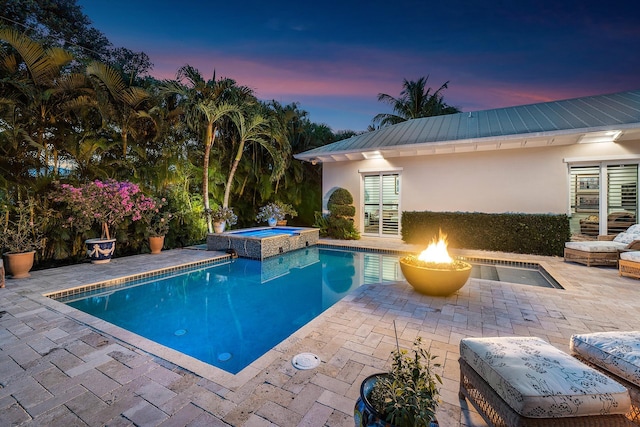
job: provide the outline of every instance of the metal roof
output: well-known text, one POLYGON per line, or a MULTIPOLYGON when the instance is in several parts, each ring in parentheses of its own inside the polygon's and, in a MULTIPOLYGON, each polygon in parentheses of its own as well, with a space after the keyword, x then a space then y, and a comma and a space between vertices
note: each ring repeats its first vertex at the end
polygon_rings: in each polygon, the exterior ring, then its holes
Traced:
POLYGON ((640 138, 640 90, 503 108, 415 119, 359 135, 295 155, 297 159, 316 162, 345 161, 376 157, 396 157, 510 148, 568 144, 608 137, 615 132, 615 141, 640 138))

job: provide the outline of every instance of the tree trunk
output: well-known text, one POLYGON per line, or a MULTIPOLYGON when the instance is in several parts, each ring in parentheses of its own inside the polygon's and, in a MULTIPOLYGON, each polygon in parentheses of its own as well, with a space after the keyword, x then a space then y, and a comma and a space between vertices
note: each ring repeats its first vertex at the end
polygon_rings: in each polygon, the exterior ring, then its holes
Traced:
POLYGON ((208 122, 206 130, 203 165, 203 179, 202 183, 203 201, 206 214, 207 227, 208 233, 213 233, 213 229, 210 212, 209 193, 208 187, 209 177, 209 160, 211 148, 214 142, 216 129, 213 128, 213 122, 208 122))
POLYGON ((244 141, 240 141, 237 153, 231 168, 225 190, 223 201, 223 207, 228 207, 229 198, 230 196, 230 192, 232 181, 243 153, 244 141))

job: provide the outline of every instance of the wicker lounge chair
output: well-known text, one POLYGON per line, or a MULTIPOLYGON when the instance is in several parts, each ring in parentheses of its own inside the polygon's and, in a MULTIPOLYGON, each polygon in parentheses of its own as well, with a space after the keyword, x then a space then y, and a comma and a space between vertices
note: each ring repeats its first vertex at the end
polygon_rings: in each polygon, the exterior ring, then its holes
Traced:
POLYGON ((492 338, 465 338, 460 341, 460 399, 467 398, 490 426, 516 427, 521 426, 626 426, 630 423, 625 415, 630 409, 629 391, 618 382, 556 348, 542 339, 534 337, 496 337, 492 338))
MULTIPOLYGON (((635 214, 625 211, 613 212, 607 216, 607 228, 608 232, 614 234, 622 232, 636 223, 635 214)), ((599 220, 597 215, 592 215, 592 216, 579 220, 581 234, 591 236, 598 236, 599 232, 599 220)))
POLYGON ((620 251, 625 251, 640 250, 640 224, 634 224, 624 232, 618 234, 611 240, 611 236, 599 236, 599 240, 593 241, 565 242, 564 260, 568 262, 576 262, 584 264, 588 266, 600 265, 611 266, 617 266, 620 251))
POLYGON ((624 276, 633 278, 640 279, 640 251, 629 251, 620 253, 620 257, 618 265, 619 271, 620 276, 624 276))
POLYGON ((597 369, 626 387, 629 392, 631 400, 631 408, 626 417, 638 426, 640 423, 640 331, 615 331, 576 335, 571 336, 570 345, 572 355, 579 360, 597 369))

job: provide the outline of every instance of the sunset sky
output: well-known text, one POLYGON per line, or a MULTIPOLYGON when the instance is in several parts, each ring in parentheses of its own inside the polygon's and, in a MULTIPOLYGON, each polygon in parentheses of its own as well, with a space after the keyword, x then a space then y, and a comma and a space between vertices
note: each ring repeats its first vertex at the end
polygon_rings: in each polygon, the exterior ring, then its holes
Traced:
POLYGON ((320 2, 288 1, 246 1, 78 0, 84 11, 96 28, 104 33, 115 46, 147 53, 154 65, 151 75, 172 80, 180 67, 186 64, 196 67, 209 80, 215 68, 217 77, 228 77, 252 88, 260 100, 274 99, 282 103, 298 102, 314 122, 327 124, 334 130, 365 130, 376 113, 391 112, 390 107, 377 101, 378 92, 399 96, 403 79, 416 80, 422 76, 429 76, 428 85, 436 89, 448 80, 449 88, 444 91, 445 102, 466 112, 636 89, 640 89, 640 30, 637 1, 549 0, 427 1, 374 1, 328 0, 320 2))

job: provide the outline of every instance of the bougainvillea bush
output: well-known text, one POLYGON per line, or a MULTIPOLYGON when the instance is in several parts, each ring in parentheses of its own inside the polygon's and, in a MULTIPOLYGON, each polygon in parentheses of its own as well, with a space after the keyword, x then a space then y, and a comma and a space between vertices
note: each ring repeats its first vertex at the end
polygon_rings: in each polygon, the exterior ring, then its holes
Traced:
POLYGON ((70 214, 65 220, 66 225, 80 232, 88 231, 95 224, 101 224, 102 238, 111 239, 109 227, 115 227, 125 219, 129 218, 133 221, 137 221, 143 218, 144 214, 148 211, 156 209, 156 201, 152 198, 144 195, 138 185, 125 181, 120 182, 112 179, 108 179, 104 181, 96 180, 77 187, 69 184, 60 184, 53 196, 54 201, 64 203, 70 214))

